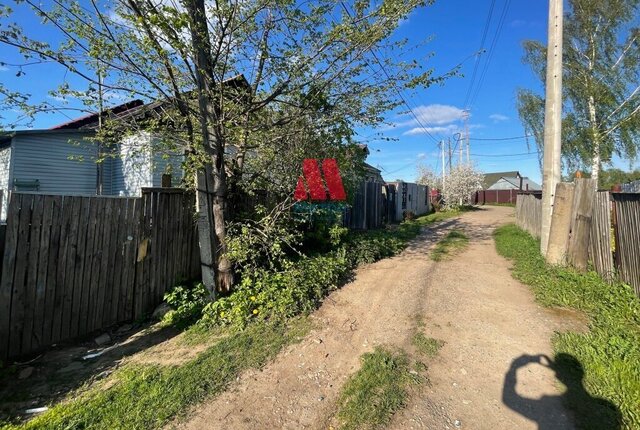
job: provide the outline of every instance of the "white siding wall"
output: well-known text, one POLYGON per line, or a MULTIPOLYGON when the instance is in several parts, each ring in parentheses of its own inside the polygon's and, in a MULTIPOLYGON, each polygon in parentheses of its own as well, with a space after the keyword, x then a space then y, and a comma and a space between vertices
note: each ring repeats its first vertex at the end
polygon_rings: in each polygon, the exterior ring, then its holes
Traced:
MULTIPOLYGON (((76 194, 95 194, 97 169, 95 161, 96 157, 96 146, 91 142, 82 140, 83 135, 76 133, 43 133, 19 135, 13 138, 12 171, 11 180, 24 180, 29 181, 38 179, 40 183, 40 192, 47 193, 73 195, 76 194), (78 161, 78 157, 82 157, 82 161, 78 161)), ((11 182, 8 187, 13 188, 11 182)))
POLYGON ((6 144, 6 146, 0 148, 0 190, 2 190, 2 201, 0 209, 0 220, 6 220, 6 213, 8 194, 8 187, 10 179, 11 144, 6 144))
POLYGON ((172 175, 172 186, 179 186, 183 176, 182 164, 184 160, 184 156, 173 152, 167 151, 162 149, 157 141, 154 140, 154 149, 152 167, 152 171, 153 177, 152 182, 154 187, 160 187, 161 183, 162 175, 170 171, 172 175))
POLYGON ((149 187, 153 186, 153 177, 151 169, 151 157, 149 148, 150 140, 150 136, 145 133, 135 135, 124 138, 120 146, 120 156, 113 159, 113 180, 112 191, 114 195, 133 196, 140 196, 142 187, 149 187))

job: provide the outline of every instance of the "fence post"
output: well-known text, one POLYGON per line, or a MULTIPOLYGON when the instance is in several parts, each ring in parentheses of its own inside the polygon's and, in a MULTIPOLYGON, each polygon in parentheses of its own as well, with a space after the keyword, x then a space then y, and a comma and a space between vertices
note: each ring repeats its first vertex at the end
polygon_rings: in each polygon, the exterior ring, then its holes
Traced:
POLYGON ((567 252, 568 263, 580 270, 586 270, 588 265, 589 247, 589 241, 591 229, 593 207, 594 203, 597 183, 595 179, 576 179, 572 209, 570 233, 567 252))
POLYGON ((550 264, 563 264, 565 260, 571 224, 571 214, 573 199, 574 187, 574 183, 558 183, 556 187, 556 191, 554 200, 546 258, 550 264))

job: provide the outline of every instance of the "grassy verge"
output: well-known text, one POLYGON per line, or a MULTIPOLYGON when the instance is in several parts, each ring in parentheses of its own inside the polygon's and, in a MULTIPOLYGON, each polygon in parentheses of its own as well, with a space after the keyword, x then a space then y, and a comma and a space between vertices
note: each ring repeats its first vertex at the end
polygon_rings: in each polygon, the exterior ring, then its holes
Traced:
POLYGON ((452 230, 442 239, 435 246, 430 256, 433 261, 442 261, 462 251, 469 244, 469 238, 464 233, 459 230, 452 230))
POLYGON ((185 412, 189 406, 224 390, 227 385, 242 370, 263 365, 285 345, 301 338, 310 329, 307 319, 295 319, 284 325, 256 324, 244 331, 226 337, 193 360, 181 366, 165 366, 135 365, 125 366, 113 375, 115 383, 105 390, 93 389, 67 402, 59 404, 41 415, 22 425, 5 425, 2 429, 61 429, 80 428, 103 429, 147 429, 160 428, 175 416, 185 412))
POLYGON ((337 416, 343 429, 366 429, 379 428, 388 423, 392 415, 405 404, 408 394, 408 388, 411 383, 419 381, 417 377, 410 373, 409 359, 405 353, 400 351, 393 351, 379 347, 372 352, 362 355, 362 368, 348 380, 343 388, 340 398, 337 416))
POLYGON ((607 284, 595 272, 579 273, 572 270, 548 265, 539 252, 539 243, 527 233, 513 225, 506 225, 496 230, 495 235, 496 246, 499 253, 514 262, 513 277, 531 286, 538 301, 546 306, 557 306, 576 309, 584 312, 590 319, 588 333, 559 333, 554 336, 553 343, 558 371, 569 376, 563 381, 567 387, 566 402, 576 411, 575 415, 580 427, 596 429, 614 428, 640 429, 640 302, 629 286, 619 283, 607 284), (621 418, 621 424, 616 423, 621 418))

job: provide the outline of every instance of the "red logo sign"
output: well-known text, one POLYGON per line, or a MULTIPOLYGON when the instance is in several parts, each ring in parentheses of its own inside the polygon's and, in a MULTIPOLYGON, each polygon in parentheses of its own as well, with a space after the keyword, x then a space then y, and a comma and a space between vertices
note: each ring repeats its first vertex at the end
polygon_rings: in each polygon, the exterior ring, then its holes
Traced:
POLYGON ((338 201, 342 201, 346 200, 346 195, 336 160, 334 159, 324 159, 322 162, 322 171, 324 174, 324 182, 317 159, 305 159, 303 162, 303 176, 299 177, 294 194, 294 198, 299 201, 307 200, 310 195, 310 200, 319 201, 323 201, 327 200, 327 192, 328 190, 329 200, 338 201))

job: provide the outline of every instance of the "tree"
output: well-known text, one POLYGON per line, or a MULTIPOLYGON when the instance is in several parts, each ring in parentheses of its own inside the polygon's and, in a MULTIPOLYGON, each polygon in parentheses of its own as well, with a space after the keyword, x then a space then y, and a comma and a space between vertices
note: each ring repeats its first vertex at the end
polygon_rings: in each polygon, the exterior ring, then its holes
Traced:
MULTIPOLYGON (((611 162, 613 155, 632 159, 636 158, 640 139, 640 30, 632 25, 638 13, 639 0, 569 0, 569 12, 565 15, 563 61, 563 98, 562 149, 565 167, 570 171, 589 166, 593 178, 598 178, 602 164, 611 162)), ((519 114, 526 130, 532 133, 539 149, 543 148, 544 136, 544 99, 532 90, 522 89, 517 93, 519 114)), ((529 40, 524 43, 524 60, 544 84, 546 70, 546 48, 542 43, 529 40)))
POLYGON ((423 166, 419 166, 419 174, 418 183, 424 185, 440 190, 442 194, 444 202, 444 206, 450 209, 454 209, 469 204, 471 198, 474 193, 482 189, 482 183, 484 175, 480 172, 472 165, 461 164, 452 168, 446 176, 444 186, 441 177, 428 168, 423 166))
MULTIPOLYGON (((352 139, 354 126, 379 124, 383 113, 400 105, 399 90, 427 86, 445 79, 416 61, 402 62, 374 54, 381 51, 401 49, 404 43, 389 39, 398 24, 416 8, 432 1, 412 0, 356 1, 352 8, 334 0, 307 2, 285 2, 270 0, 207 2, 203 0, 177 0, 172 2, 145 0, 120 0, 104 5, 92 0, 88 3, 71 0, 56 0, 51 8, 32 0, 24 1, 46 25, 51 42, 27 34, 19 23, 11 22, 12 9, 0 8, 0 43, 16 49, 25 58, 19 69, 42 62, 57 64, 88 85, 87 90, 65 83, 51 91, 52 96, 77 97, 93 112, 103 91, 162 103, 141 115, 125 119, 106 117, 96 139, 103 144, 114 143, 136 128, 154 134, 153 144, 183 148, 188 156, 186 170, 194 175, 207 165, 212 177, 214 193, 213 210, 216 284, 219 290, 228 290, 234 281, 225 249, 230 198, 246 185, 273 182, 274 171, 268 170, 288 155, 277 151, 300 139, 299 155, 289 158, 288 172, 300 170, 292 164, 307 149, 328 141, 331 147, 352 139), (300 136, 299 125, 304 124, 306 135, 300 136), (261 162, 247 162, 251 157, 259 157, 261 162)), ((24 89, 11 89, 0 84, 1 103, 13 109, 21 108, 28 117, 55 107, 30 97, 24 89)))

